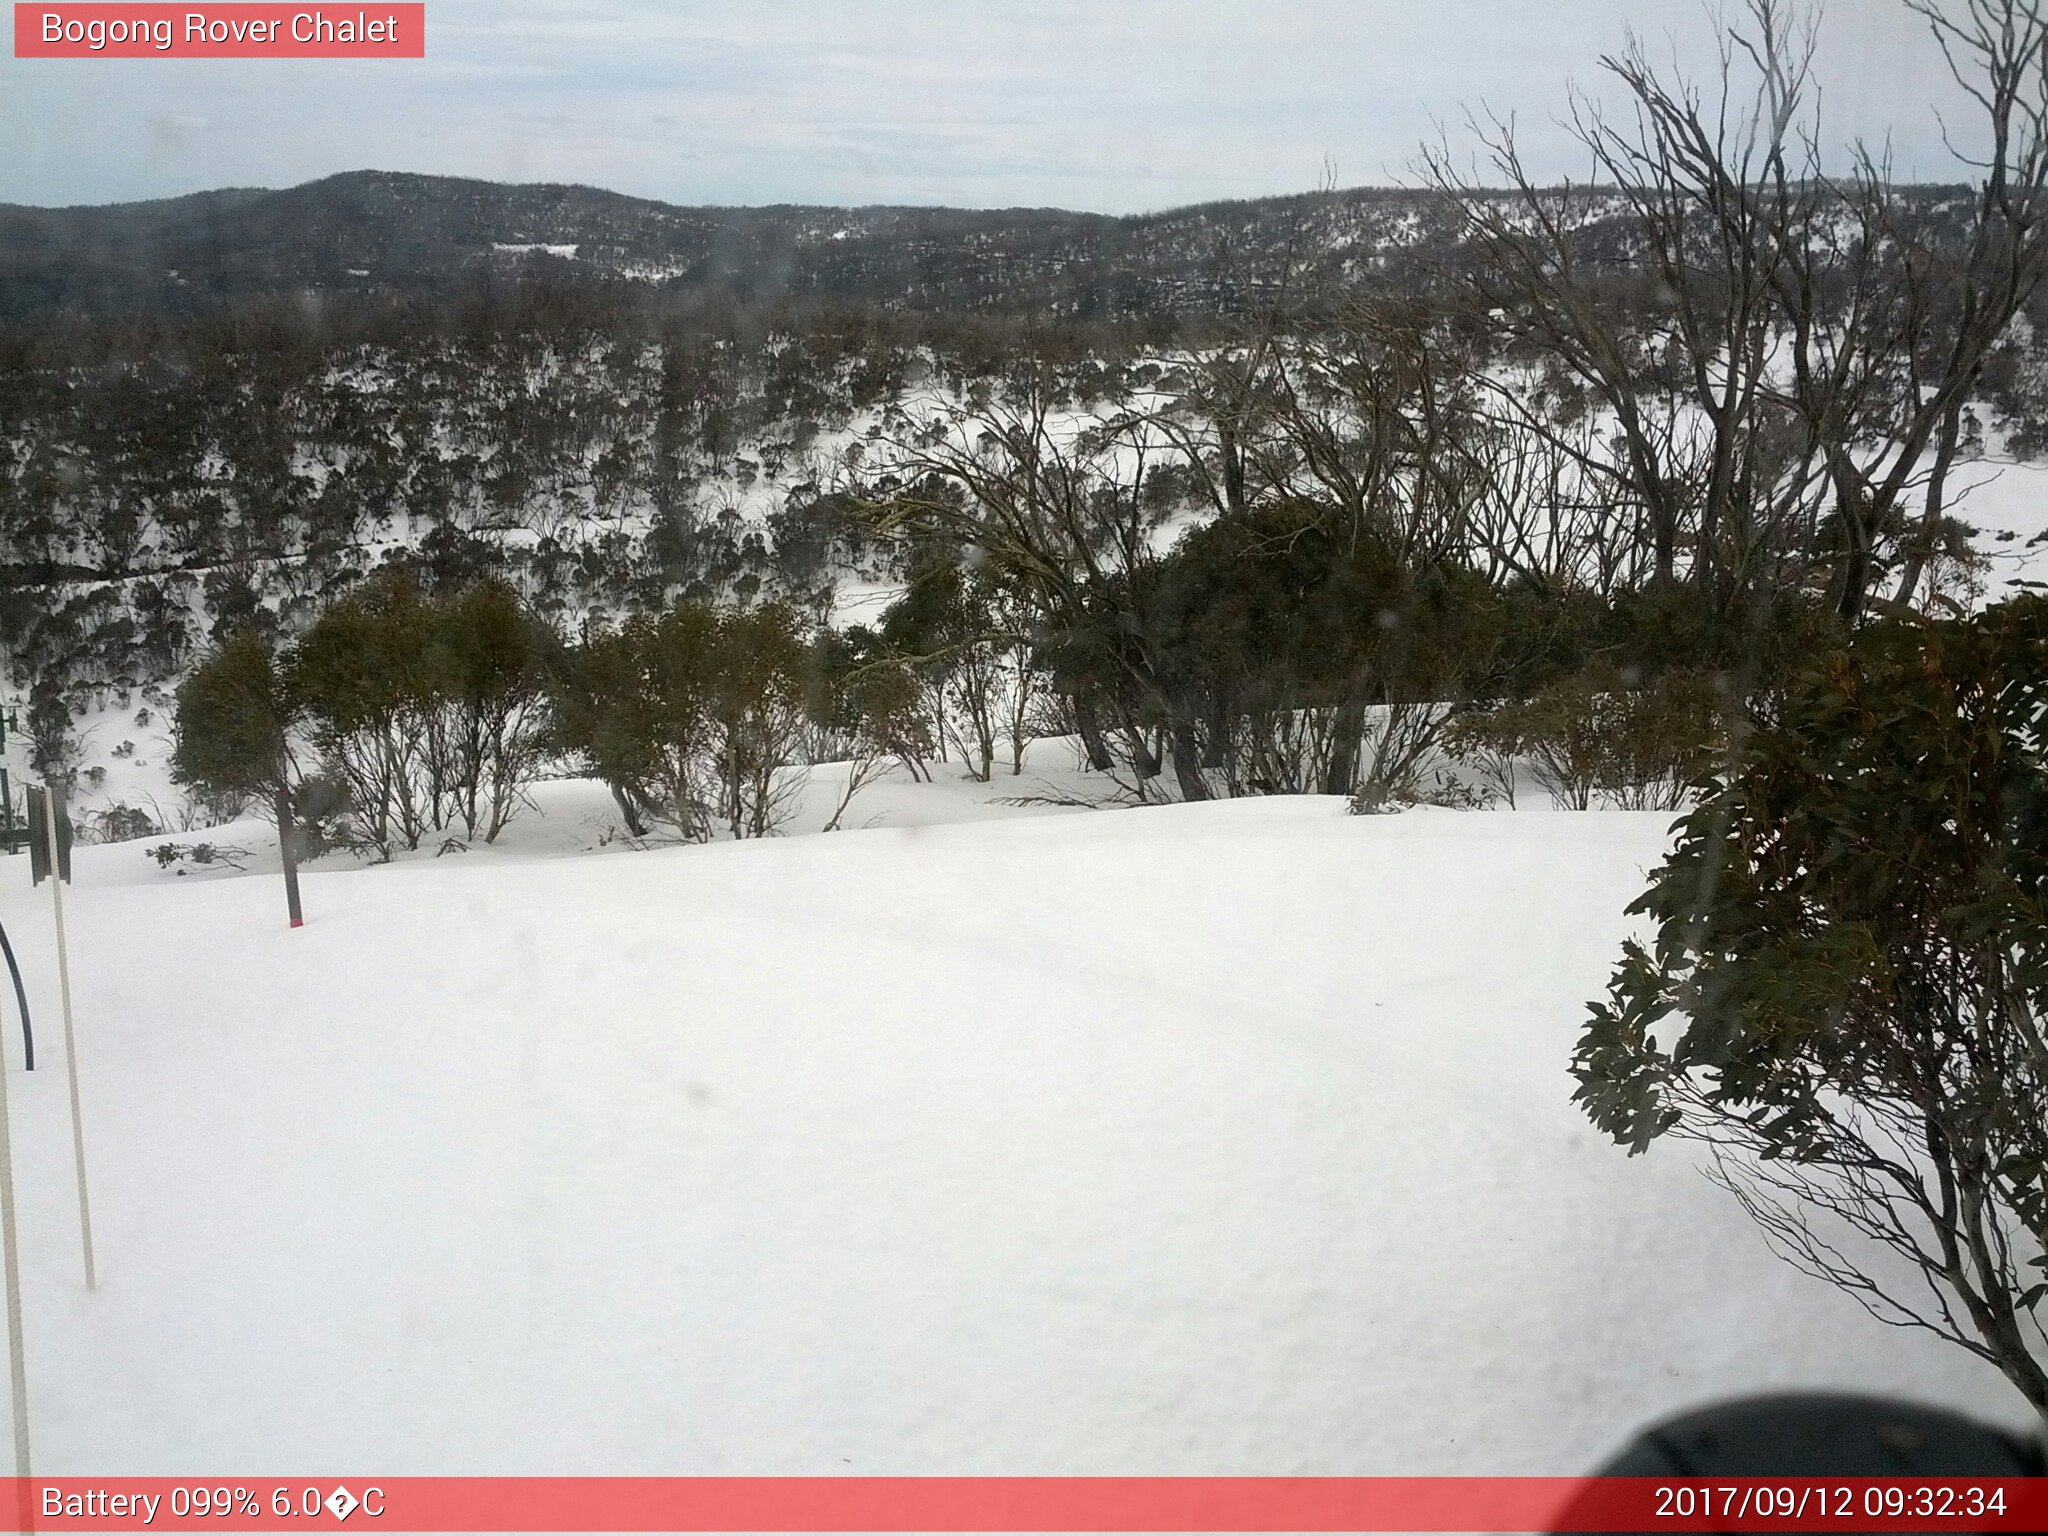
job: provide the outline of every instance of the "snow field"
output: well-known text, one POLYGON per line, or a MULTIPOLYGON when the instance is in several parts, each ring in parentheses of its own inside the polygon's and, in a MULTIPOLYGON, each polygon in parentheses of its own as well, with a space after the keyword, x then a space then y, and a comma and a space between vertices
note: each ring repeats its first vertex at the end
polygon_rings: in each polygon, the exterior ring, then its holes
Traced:
MULTIPOLYGON (((655 851, 585 847, 602 791, 558 785, 515 848, 306 874, 307 928, 287 931, 275 873, 172 879, 127 845, 82 849, 71 906, 102 1289, 80 1279, 46 891, 29 892, 25 861, 0 861, 0 913, 25 961, 47 1067, 25 1078, 10 1044, 38 1472, 59 1475, 325 1470, 419 1473, 1561 1473, 1586 1469, 1648 1420, 1725 1393, 1776 1387, 1873 1387, 2020 1423, 2003 1382, 1953 1349, 1874 1324, 1848 1299, 1787 1269, 1678 1148, 1631 1160, 1591 1132, 1568 1101, 1570 1044, 1626 928, 1620 913, 1662 851, 1668 815, 1432 812, 1360 819, 1317 797, 1039 816, 982 804, 991 820, 655 851)), ((889 786, 903 819, 971 798, 944 784, 889 786)))

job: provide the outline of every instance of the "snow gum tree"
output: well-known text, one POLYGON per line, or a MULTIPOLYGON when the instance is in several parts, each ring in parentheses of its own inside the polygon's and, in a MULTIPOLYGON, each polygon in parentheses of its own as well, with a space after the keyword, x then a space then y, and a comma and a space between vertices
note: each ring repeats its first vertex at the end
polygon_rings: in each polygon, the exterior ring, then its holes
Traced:
POLYGON ((322 755, 347 786, 365 838, 387 856, 396 844, 414 849, 434 819, 434 787, 430 781, 432 688, 426 659, 430 620, 416 586, 393 576, 372 582, 328 608, 302 638, 289 662, 290 684, 310 714, 313 738, 322 755))
POLYGON ((227 641, 187 677, 177 692, 177 735, 171 770, 176 782, 225 801, 258 797, 267 804, 288 786, 289 761, 288 736, 294 713, 267 647, 257 635, 246 631, 227 641))
POLYGON ((548 632, 504 582, 486 576, 443 596, 427 596, 404 574, 392 573, 368 584, 329 607, 304 635, 289 658, 290 685, 305 708, 313 738, 338 779, 346 783, 365 838, 388 855, 395 844, 416 849, 423 834, 459 825, 467 836, 493 842, 514 813, 538 764, 548 632))
POLYGON ((294 928, 303 921, 297 876, 298 836, 294 817, 291 736, 298 706, 266 645, 256 633, 245 631, 227 640, 213 656, 196 668, 177 691, 178 729, 172 764, 173 779, 219 800, 256 799, 268 809, 277 826, 289 915, 294 928))
POLYGON ((916 672, 924 681, 931 697, 930 713, 942 744, 951 741, 972 777, 986 783, 990 778, 1003 716, 1013 681, 1005 656, 1016 648, 995 614, 994 595, 985 573, 949 559, 928 561, 912 569, 905 593, 882 617, 881 636, 900 654, 917 658, 916 672))
POLYGON ((685 602, 659 614, 634 615, 616 630, 597 633, 556 660, 549 701, 554 748, 579 758, 612 787, 630 831, 640 834, 649 821, 665 823, 689 841, 709 840, 721 826, 735 838, 770 836, 794 808, 804 733, 811 719, 813 657, 800 615, 784 603, 724 610, 703 602, 685 602))
POLYGON ((769 603, 753 609, 726 610, 718 616, 712 661, 708 718, 720 814, 734 838, 765 837, 776 831, 794 809, 803 773, 795 768, 809 714, 809 655, 801 616, 786 603, 769 603))
POLYGON ((502 581, 486 578, 440 605, 431 645, 447 791, 468 835, 492 843, 512 816, 538 763, 544 694, 543 660, 549 648, 547 631, 526 610, 514 592, 502 581))
POLYGON ((667 823, 688 840, 710 837, 713 794, 705 772, 709 746, 710 680, 717 622, 715 611, 708 604, 685 603, 659 615, 635 615, 617 629, 595 634, 557 660, 550 696, 554 745, 578 758, 612 787, 630 832, 641 836, 650 820, 667 823))
POLYGON ((1458 218, 1470 253, 1469 300, 1528 357, 1601 409, 1606 443, 1586 441, 1578 414, 1535 409, 1522 383, 1489 380, 1490 412, 1570 458, 1613 508, 1604 521, 1628 534, 1626 569, 1655 585, 1693 584, 1731 612, 1785 584, 1822 585, 1845 623, 1883 606, 1880 581, 1897 581, 1889 606, 1916 606, 1941 596, 1929 583, 1954 535, 1947 520, 1966 413, 2016 316, 2024 314, 2048 274, 2048 22, 2039 0, 1903 0, 1931 35, 1930 61, 1970 105, 1942 126, 1965 191, 1948 219, 1931 218, 1880 147, 1830 144, 1813 67, 1818 10, 1790 0, 1744 0, 1724 29, 1718 75, 1700 83, 1659 65, 1641 37, 1601 61, 1616 106, 1579 93, 1564 124, 1592 163, 1587 183, 1550 186, 1523 160, 1510 119, 1474 123, 1483 166, 1463 169, 1446 148, 1425 153, 1426 174, 1458 218))
POLYGON ((1964 621, 1870 629, 1825 660, 1754 721, 1678 827, 1677 846, 1631 911, 1655 921, 1653 939, 1627 945, 1605 1001, 1594 1005, 1576 1054, 1577 1098, 1595 1124, 1637 1153, 1668 1135, 1706 1144, 1717 1175, 1792 1262, 1847 1291, 1883 1322, 1932 1331, 1996 1366, 2048 1422, 2048 820, 2048 599, 2025 598, 1964 621))

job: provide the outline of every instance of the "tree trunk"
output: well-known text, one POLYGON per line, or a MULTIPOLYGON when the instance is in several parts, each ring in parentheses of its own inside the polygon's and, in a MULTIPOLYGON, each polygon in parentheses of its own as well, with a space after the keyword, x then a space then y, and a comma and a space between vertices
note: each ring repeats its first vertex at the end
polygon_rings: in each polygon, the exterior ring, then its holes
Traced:
POLYGON ((1921 540, 1908 552, 1896 594, 1896 602, 1903 607, 1910 607, 1923 575, 1945 507, 1945 482, 1958 447, 1963 402, 1959 396, 1943 415, 1927 490, 1921 540))
POLYGON ((1355 700, 1349 700, 1339 705, 1332 728, 1332 748, 1320 792, 1326 795, 1350 796, 1358 787, 1358 767, 1363 735, 1363 704, 1355 700))
POLYGON ((1837 617, 1853 627, 1861 618, 1869 585, 1871 564, 1868 550, 1861 541, 1861 530, 1851 532, 1853 542, 1845 555, 1835 606, 1837 617))
POLYGON ((1207 721, 1203 746, 1202 767, 1212 770, 1225 770, 1229 767, 1230 723, 1228 714, 1221 696, 1212 696, 1207 711, 1207 721))
POLYGON ((1214 796, 1202 772, 1200 754, 1193 729, 1184 722, 1177 721, 1169 728, 1169 753, 1179 789, 1184 801, 1206 801, 1214 796))
POLYGON ((1836 613, 1846 624, 1854 626, 1862 617, 1872 573, 1872 510, 1852 468, 1844 467, 1831 468, 1830 477, 1835 487, 1837 512, 1845 548, 1835 600, 1836 613))
POLYGON ((304 926, 297 869, 297 833, 289 789, 281 786, 275 793, 274 802, 290 927, 295 929, 304 926))
POLYGON ((1114 765, 1103 732, 1092 706, 1077 696, 1072 702, 1072 711, 1077 731, 1082 741, 1088 766, 1096 772, 1107 772, 1114 765))
POLYGON ((608 786, 614 799, 620 810, 629 834, 638 837, 646 835, 646 828, 627 791, 618 782, 610 782, 608 786))

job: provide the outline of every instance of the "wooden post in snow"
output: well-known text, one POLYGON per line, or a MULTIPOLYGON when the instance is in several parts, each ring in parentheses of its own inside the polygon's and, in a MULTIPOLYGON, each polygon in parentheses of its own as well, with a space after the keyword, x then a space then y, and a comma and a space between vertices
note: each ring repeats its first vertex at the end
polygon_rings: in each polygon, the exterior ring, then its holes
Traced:
POLYGON ((284 880, 291 928, 296 929, 304 926, 299 886, 295 842, 295 824, 289 789, 280 787, 275 794, 275 808, 284 880))
POLYGON ((68 851, 60 850, 55 787, 46 784, 42 798, 46 833, 51 854, 51 873, 60 992, 66 1052, 70 1108, 85 1280, 88 1290, 96 1289, 96 1269, 91 1222, 74 1019, 62 890, 67 881, 69 866, 68 851))
POLYGON ((30 1449, 15 1193, 4 1059, 0 1061, 0 1241, 4 1241, 4 1253, 0 1253, 0 1269, 4 1269, 4 1298, 8 1338, 15 1469, 24 1507, 22 1530, 31 1529, 27 1521, 29 1497, 30 1449))

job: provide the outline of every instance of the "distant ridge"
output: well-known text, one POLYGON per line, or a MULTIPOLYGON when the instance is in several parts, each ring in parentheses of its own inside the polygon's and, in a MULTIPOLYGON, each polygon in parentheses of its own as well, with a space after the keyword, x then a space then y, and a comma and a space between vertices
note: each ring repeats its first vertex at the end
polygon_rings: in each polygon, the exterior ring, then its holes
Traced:
POLYGON ((253 294, 302 291, 430 293, 536 262, 561 275, 673 285, 756 300, 797 293, 923 307, 1019 308, 1102 316, 1215 306, 1295 248, 1327 275, 1448 234, 1448 223, 1425 192, 1375 188, 1205 204, 1134 217, 1039 208, 988 210, 906 207, 682 207, 586 186, 492 181, 360 170, 281 190, 224 189, 144 202, 59 208, 0 205, 0 322, 54 315, 184 314, 253 294))

